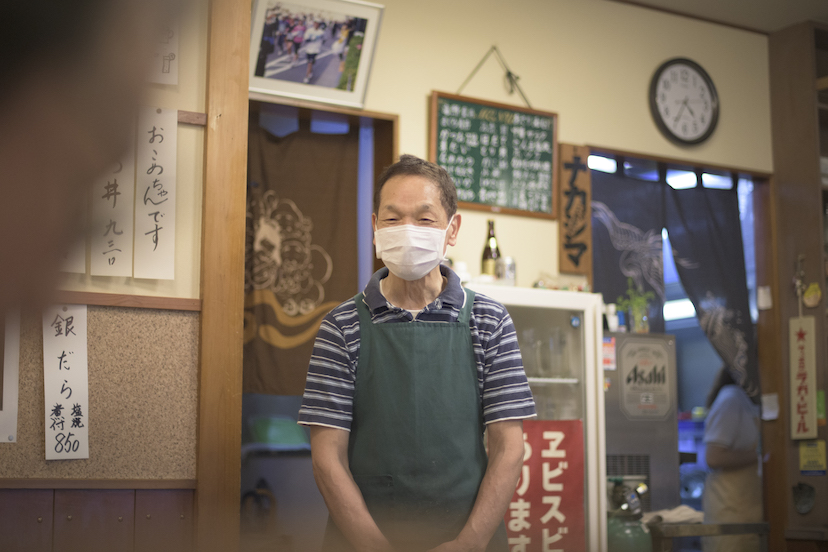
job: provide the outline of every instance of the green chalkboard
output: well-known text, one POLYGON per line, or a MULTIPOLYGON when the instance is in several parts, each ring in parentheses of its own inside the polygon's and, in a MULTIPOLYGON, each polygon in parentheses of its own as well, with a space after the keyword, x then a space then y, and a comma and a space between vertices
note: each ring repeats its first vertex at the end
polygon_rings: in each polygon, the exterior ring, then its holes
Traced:
POLYGON ((554 219, 557 214, 557 114, 434 91, 431 100, 431 121, 429 151, 430 159, 446 169, 456 184, 460 206, 465 208, 554 219))

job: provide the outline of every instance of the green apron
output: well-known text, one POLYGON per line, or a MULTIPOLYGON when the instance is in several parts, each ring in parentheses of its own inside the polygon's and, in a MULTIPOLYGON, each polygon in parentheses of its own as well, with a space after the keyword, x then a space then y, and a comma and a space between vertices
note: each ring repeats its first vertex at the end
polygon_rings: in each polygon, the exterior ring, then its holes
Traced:
MULTIPOLYGON (((360 323, 361 342, 355 387, 353 416, 348 453, 350 470, 373 518, 397 551, 421 552, 455 539, 468 520, 487 466, 487 457, 483 442, 484 427, 478 380, 469 322, 474 293, 466 289, 466 300, 457 323, 429 323, 421 322, 373 324, 362 294, 355 297, 360 323)), ((354 550, 329 518, 323 551, 354 550)), ((509 552, 505 526, 502 522, 486 552, 509 552)))

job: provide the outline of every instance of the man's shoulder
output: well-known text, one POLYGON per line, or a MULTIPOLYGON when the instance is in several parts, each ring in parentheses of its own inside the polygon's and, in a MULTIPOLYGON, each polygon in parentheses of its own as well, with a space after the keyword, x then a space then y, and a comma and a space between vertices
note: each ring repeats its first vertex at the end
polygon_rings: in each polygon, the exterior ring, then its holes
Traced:
POLYGON ((496 300, 486 295, 476 292, 475 291, 474 301, 472 306, 472 310, 476 317, 482 315, 500 321, 508 315, 508 311, 504 305, 496 300))
POLYGON ((328 313, 325 318, 328 322, 338 327, 346 326, 354 323, 354 322, 358 323, 358 314, 355 297, 354 297, 342 302, 328 313))

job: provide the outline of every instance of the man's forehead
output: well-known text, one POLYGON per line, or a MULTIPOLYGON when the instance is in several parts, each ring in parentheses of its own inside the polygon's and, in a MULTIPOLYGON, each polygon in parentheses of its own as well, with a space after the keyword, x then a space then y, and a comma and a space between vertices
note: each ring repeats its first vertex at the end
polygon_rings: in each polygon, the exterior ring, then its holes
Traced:
POLYGON ((404 198, 409 201, 413 200, 419 203, 440 203, 440 192, 436 183, 424 177, 416 175, 400 175, 392 178, 387 181, 381 191, 381 199, 393 197, 404 198))

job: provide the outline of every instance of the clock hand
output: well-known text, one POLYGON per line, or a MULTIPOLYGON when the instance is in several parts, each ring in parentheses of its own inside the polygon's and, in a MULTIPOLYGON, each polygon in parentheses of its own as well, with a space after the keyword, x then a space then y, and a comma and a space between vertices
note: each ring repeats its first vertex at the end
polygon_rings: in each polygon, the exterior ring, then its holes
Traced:
POLYGON ((688 98, 685 98, 683 104, 687 109, 691 115, 691 116, 695 118, 694 112, 693 111, 690 107, 688 103, 688 98))
POLYGON ((674 120, 674 123, 677 123, 679 120, 685 107, 685 105, 686 104, 682 103, 681 107, 674 120))

